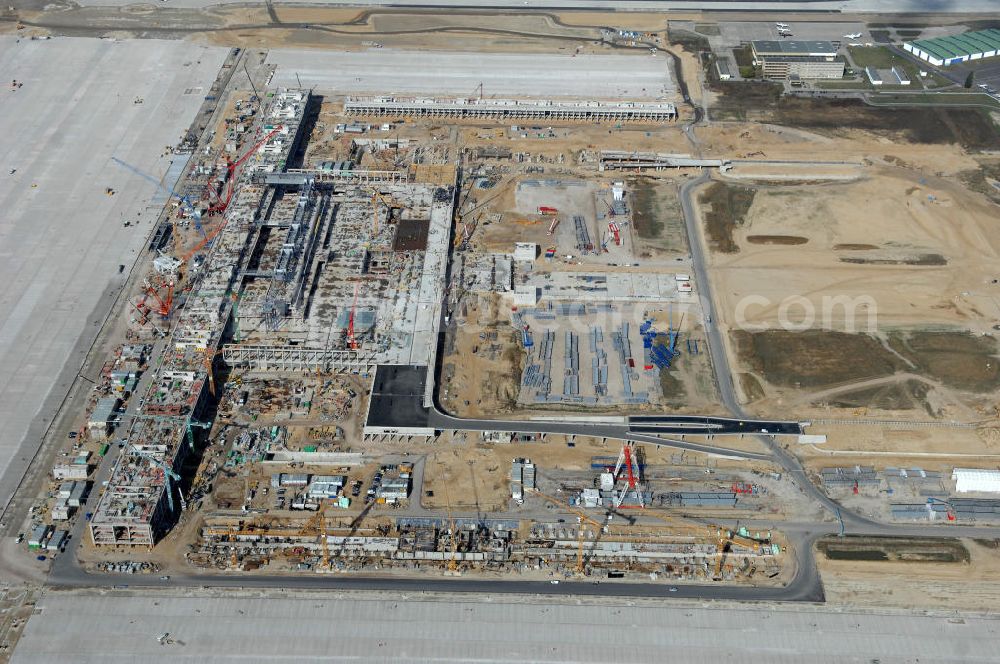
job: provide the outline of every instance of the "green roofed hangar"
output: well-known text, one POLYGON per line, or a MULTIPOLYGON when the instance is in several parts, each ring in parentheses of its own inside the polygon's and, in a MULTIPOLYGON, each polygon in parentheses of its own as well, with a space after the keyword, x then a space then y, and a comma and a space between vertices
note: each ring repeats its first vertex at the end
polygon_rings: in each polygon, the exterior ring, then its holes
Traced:
POLYGON ((968 32, 958 35, 926 39, 904 43, 902 48, 934 66, 945 66, 992 57, 1000 56, 1000 29, 988 29, 974 32, 968 32))

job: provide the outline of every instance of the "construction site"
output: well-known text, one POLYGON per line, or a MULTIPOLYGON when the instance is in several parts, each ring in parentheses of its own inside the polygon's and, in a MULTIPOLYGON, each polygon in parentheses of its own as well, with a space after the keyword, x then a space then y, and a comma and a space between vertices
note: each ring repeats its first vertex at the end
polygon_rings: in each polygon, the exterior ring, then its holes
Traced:
MULTIPOLYGON (((553 38, 550 52, 508 54, 493 40, 470 85, 468 36, 456 31, 453 50, 427 52, 417 37, 400 34, 343 52, 278 48, 227 48, 216 82, 198 89, 198 119, 153 167, 124 151, 108 157, 117 178, 100 195, 113 203, 137 186, 153 191, 142 216, 144 244, 134 267, 115 261, 124 282, 93 384, 84 387, 21 528, 17 546, 61 578, 211 579, 234 584, 245 575, 261 585, 385 582, 526 583, 549 591, 612 583, 611 593, 823 600, 818 571, 830 572, 837 597, 866 597, 845 561, 863 561, 867 580, 907 580, 907 560, 930 566, 924 578, 948 578, 966 564, 980 581, 991 565, 987 546, 950 533, 961 526, 987 537, 1000 522, 996 408, 1000 371, 996 345, 994 171, 988 149, 872 117, 794 97, 734 115, 736 99, 658 18, 635 16, 636 25, 611 30, 544 22, 563 39, 582 34, 576 47, 553 38), (415 79, 421 66, 441 73, 434 83, 415 79), (952 543, 922 543, 924 527, 952 543)), ((340 27, 364 34, 377 23, 367 14, 340 27)), ((400 27, 390 12, 378 21, 400 27)))
POLYGON ((457 574, 513 573, 552 581, 584 575, 626 580, 787 582, 794 570, 779 532, 737 526, 737 520, 766 512, 763 470, 745 473, 734 464, 705 482, 697 466, 712 460, 668 456, 611 439, 465 430, 406 419, 408 413, 459 400, 458 410, 491 408, 489 393, 452 385, 463 377, 451 367, 462 357, 462 371, 479 373, 481 361, 510 361, 523 368, 503 378, 517 382, 516 409, 648 407, 664 400, 663 375, 678 355, 703 356, 704 347, 687 333, 702 324, 693 278, 669 258, 643 266, 644 239, 635 233, 638 194, 594 157, 518 152, 499 146, 483 121, 561 121, 563 127, 510 126, 508 141, 530 143, 548 133, 564 144, 601 123, 658 126, 678 117, 673 103, 347 97, 331 100, 297 88, 222 94, 222 118, 208 140, 165 181, 119 159, 122 171, 156 186, 164 209, 149 243, 148 273, 137 280, 121 325, 124 339, 67 457, 51 473, 69 483, 37 515, 29 546, 58 553, 76 521, 89 533, 77 552, 85 569, 154 573, 186 566, 228 572, 371 571, 407 574, 426 568, 457 574), (512 443, 536 461, 500 460, 512 443), (424 368, 403 398, 399 380, 414 368, 424 368), (481 342, 476 349, 455 348, 470 331, 481 342), (479 331, 478 309, 495 316, 489 330, 479 331), (88 507, 82 496, 106 472, 88 507), (566 166, 541 177, 550 161, 566 166), (439 368, 444 378, 439 392, 432 375, 439 368))
POLYGON ((989 44, 997 13, 987 0, 842 2, 600 4, 380 5, 229 4, 200 0, 143 4, 89 0, 9 6, 0 43, 5 99, 0 331, 0 409, 6 429, 0 444, 0 662, 343 657, 363 659, 593 661, 745 656, 770 661, 992 661, 992 612, 1000 595, 1000 235, 995 222, 1000 195, 1000 68, 989 44))
MULTIPOLYGON (((790 490, 777 466, 744 472, 736 459, 717 467, 710 455, 645 464, 655 447, 624 444, 614 458, 613 439, 490 430, 466 432, 460 422, 436 426, 425 414, 439 403, 457 416, 567 417, 570 424, 603 414, 711 412, 718 396, 705 330, 710 323, 677 207, 676 188, 697 168, 737 175, 748 168, 727 158, 696 159, 666 143, 638 153, 619 149, 632 136, 649 143, 647 129, 675 121, 677 110, 667 103, 662 118, 638 102, 616 116, 571 115, 567 109, 605 108, 598 103, 464 99, 328 98, 282 87, 265 95, 231 94, 226 102, 227 117, 165 197, 164 217, 151 241, 151 270, 129 302, 126 338, 144 344, 143 371, 107 373, 120 398, 89 417, 119 452, 87 524, 84 559, 93 565, 146 555, 157 570, 180 564, 225 571, 412 570, 427 566, 470 573, 509 572, 553 578, 595 574, 631 579, 787 581, 794 568, 779 532, 738 526, 741 520, 798 510, 771 502, 790 490), (493 447, 510 445, 534 459, 508 471, 493 447), (482 125, 506 118, 531 123, 538 108, 559 108, 550 125, 482 125), (599 139, 602 121, 615 128, 609 149, 599 139), (456 468, 470 467, 472 483, 456 468)), ((152 177, 122 161, 135 178, 152 177)))
POLYGON ((270 481, 253 479, 240 515, 227 510, 207 510, 197 543, 185 557, 188 563, 222 571, 380 571, 397 574, 423 569, 440 569, 453 573, 495 573, 556 580, 584 576, 615 579, 716 580, 756 579, 760 583, 782 583, 790 572, 778 533, 727 528, 712 522, 713 515, 729 522, 735 515, 755 515, 773 478, 764 473, 717 472, 714 480, 727 491, 677 491, 682 482, 698 488, 698 477, 676 478, 668 490, 663 464, 648 464, 640 449, 626 444, 615 457, 594 456, 589 471, 560 471, 557 477, 541 478, 533 461, 519 457, 507 462, 506 495, 499 495, 498 508, 485 511, 492 496, 449 475, 442 486, 437 474, 450 472, 422 456, 415 462, 390 459, 374 463, 368 455, 341 454, 328 465, 300 464, 295 471, 327 472, 339 462, 338 475, 272 472, 282 464, 266 461, 270 481), (691 521, 672 517, 663 508, 681 508, 701 516, 691 521), (476 495, 476 515, 468 515, 469 490, 476 495))

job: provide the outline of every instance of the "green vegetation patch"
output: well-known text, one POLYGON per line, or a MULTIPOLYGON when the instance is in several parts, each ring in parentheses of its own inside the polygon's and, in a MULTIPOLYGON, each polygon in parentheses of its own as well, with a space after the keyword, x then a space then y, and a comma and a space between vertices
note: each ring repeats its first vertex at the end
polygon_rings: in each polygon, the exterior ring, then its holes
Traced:
POLYGON ((824 330, 808 330, 800 332, 777 329, 758 332, 736 330, 731 333, 739 356, 749 369, 773 385, 788 387, 822 387, 842 383, 890 375, 903 368, 905 363, 872 336, 824 330))
POLYGON ((713 250, 723 253, 736 253, 740 250, 732 237, 736 227, 744 225, 746 215, 752 205, 756 192, 753 188, 737 186, 721 182, 715 182, 700 195, 699 201, 704 210, 704 221, 708 239, 713 250))
POLYGON ((907 538, 848 536, 844 537, 828 536, 817 541, 817 549, 829 560, 941 563, 970 563, 969 551, 960 540, 952 538, 907 538))
POLYGON ((912 66, 911 62, 893 53, 889 48, 882 46, 876 47, 848 47, 847 51, 851 59, 858 68, 862 69, 869 66, 880 69, 888 69, 895 65, 904 66, 912 66))
POLYGON ((824 402, 832 406, 842 408, 872 408, 884 410, 910 410, 920 408, 924 410, 932 417, 937 417, 925 399, 930 390, 929 386, 919 380, 911 380, 841 393, 824 402))
POLYGON ((1000 359, 997 355, 998 349, 996 340, 991 337, 975 335, 967 331, 894 331, 889 337, 890 347, 918 367, 915 372, 956 389, 978 393, 987 393, 1000 389, 1000 359))

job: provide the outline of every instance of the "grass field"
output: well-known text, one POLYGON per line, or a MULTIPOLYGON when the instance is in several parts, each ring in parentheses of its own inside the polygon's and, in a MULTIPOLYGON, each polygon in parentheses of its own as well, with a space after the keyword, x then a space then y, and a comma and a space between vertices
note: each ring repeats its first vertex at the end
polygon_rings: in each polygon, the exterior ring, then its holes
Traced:
POLYGON ((848 47, 847 51, 858 73, 862 75, 865 67, 873 67, 877 69, 889 69, 893 66, 897 66, 904 70, 914 83, 914 87, 921 85, 928 88, 943 87, 952 84, 949 80, 932 73, 927 77, 923 78, 919 76, 920 67, 910 60, 895 53, 889 47, 879 46, 877 47, 848 47))
POLYGON ((876 105, 917 105, 940 106, 970 106, 1000 109, 1000 102, 985 94, 977 93, 955 93, 900 94, 884 93, 870 96, 869 103, 876 105))

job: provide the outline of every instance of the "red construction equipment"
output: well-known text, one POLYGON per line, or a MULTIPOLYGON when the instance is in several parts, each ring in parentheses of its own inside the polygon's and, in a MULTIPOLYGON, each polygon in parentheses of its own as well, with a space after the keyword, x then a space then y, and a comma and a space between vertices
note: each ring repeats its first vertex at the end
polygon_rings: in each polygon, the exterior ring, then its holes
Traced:
POLYGON ((188 263, 193 256, 200 251, 218 235, 222 232, 226 225, 226 224, 224 219, 216 228, 206 235, 191 249, 179 259, 184 263, 188 263))
POLYGON ((239 167, 262 146, 275 135, 284 129, 283 125, 278 125, 254 145, 241 157, 235 162, 227 160, 226 173, 221 192, 215 192, 211 187, 208 193, 216 198, 215 202, 210 205, 207 214, 211 215, 224 213, 231 201, 235 188, 236 172, 239 167))
POLYGON ((359 347, 355 335, 355 317, 358 293, 358 284, 356 283, 355 285, 353 301, 349 316, 348 325, 346 333, 347 337, 347 342, 350 349, 355 350, 359 347))
POLYGON ((614 222, 610 222, 608 225, 609 232, 613 235, 616 245, 621 246, 620 228, 618 224, 614 222))
POLYGON ((558 214, 558 209, 553 207, 545 206, 538 206, 538 213, 545 216, 554 216, 558 214))
MULTIPOLYGON (((155 287, 151 284, 147 282, 145 285, 145 291, 146 295, 152 297, 156 302, 157 306, 156 310, 160 317, 165 319, 169 317, 172 311, 173 301, 174 283, 170 281, 167 285, 167 291, 165 297, 161 298, 155 287)), ((145 304, 145 298, 140 305, 141 306, 145 304)))
POLYGON ((628 496, 632 494, 636 503, 625 506, 645 508, 644 497, 639 485, 640 472, 633 442, 624 442, 613 474, 616 482, 623 467, 626 471, 626 487, 618 494, 615 505, 616 509, 620 509, 628 496))
POLYGON ((145 302, 146 296, 144 292, 142 299, 135 303, 128 299, 129 304, 136 310, 139 315, 138 322, 140 326, 146 325, 148 321, 149 309, 145 302))

